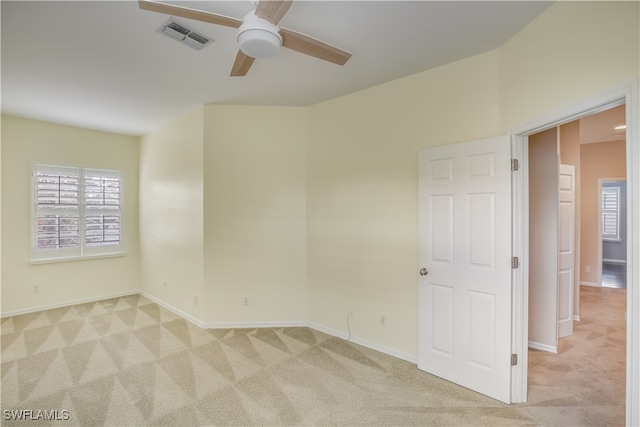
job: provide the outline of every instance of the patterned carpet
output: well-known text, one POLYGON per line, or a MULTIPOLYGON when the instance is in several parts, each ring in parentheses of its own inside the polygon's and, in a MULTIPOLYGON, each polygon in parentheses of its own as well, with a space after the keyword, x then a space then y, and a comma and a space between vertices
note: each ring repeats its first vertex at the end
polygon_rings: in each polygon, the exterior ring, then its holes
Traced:
POLYGON ((619 319, 624 310, 624 290, 594 288, 583 293, 582 311, 603 306, 616 308, 612 314, 584 315, 573 336, 562 341, 560 356, 531 351, 529 403, 518 405, 506 405, 420 371, 414 365, 308 328, 277 328, 221 330, 203 330, 139 295, 100 301, 2 319, 1 421, 3 425, 130 426, 156 425, 179 426, 226 425, 539 425, 624 425, 624 322, 619 319))

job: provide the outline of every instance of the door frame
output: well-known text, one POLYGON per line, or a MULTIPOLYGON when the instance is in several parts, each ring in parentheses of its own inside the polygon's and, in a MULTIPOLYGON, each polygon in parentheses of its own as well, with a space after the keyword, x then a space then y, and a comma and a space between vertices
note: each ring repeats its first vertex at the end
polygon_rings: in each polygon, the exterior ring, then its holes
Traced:
POLYGON ((640 329, 640 264, 637 260, 640 256, 640 228, 634 224, 640 224, 640 197, 631 197, 640 192, 640 110, 639 84, 637 79, 620 87, 599 95, 515 129, 511 131, 512 155, 521 165, 520 170, 512 175, 513 201, 513 256, 520 257, 520 268, 513 271, 513 352, 518 355, 519 361, 512 373, 512 402, 527 402, 528 348, 528 284, 529 261, 528 246, 529 242, 528 169, 528 136, 620 105, 625 104, 626 108, 627 224, 628 241, 627 246, 627 270, 626 357, 626 425, 640 425, 640 329))

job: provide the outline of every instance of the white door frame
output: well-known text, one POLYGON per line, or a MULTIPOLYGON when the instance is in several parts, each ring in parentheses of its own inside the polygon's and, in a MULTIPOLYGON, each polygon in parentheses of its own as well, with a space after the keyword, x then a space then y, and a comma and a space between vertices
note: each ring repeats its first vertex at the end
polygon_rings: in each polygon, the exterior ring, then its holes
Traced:
POLYGON ((626 125, 627 207, 627 231, 629 236, 627 246, 627 270, 628 284, 627 288, 626 339, 626 425, 640 425, 640 250, 640 201, 640 197, 632 197, 640 192, 640 102, 638 81, 635 80, 623 86, 600 95, 511 131, 512 139, 512 154, 519 162, 521 166, 519 171, 513 174, 513 225, 513 255, 520 257, 520 269, 514 270, 513 279, 514 290, 513 295, 513 350, 520 358, 512 373, 512 402, 527 402, 528 348, 528 273, 529 269, 528 248, 529 241, 528 230, 529 225, 528 202, 528 136, 623 104, 626 104, 626 125))

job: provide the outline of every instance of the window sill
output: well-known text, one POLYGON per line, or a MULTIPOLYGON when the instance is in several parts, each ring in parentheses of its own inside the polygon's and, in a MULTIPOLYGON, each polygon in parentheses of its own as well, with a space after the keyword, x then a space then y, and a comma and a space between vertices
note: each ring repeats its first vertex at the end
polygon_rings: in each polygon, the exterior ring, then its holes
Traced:
POLYGON ((29 262, 30 265, 48 264, 54 263, 71 262, 89 260, 93 260, 106 258, 123 257, 128 254, 125 252, 115 252, 111 253, 97 254, 93 255, 81 256, 61 257, 53 258, 31 259, 29 262))

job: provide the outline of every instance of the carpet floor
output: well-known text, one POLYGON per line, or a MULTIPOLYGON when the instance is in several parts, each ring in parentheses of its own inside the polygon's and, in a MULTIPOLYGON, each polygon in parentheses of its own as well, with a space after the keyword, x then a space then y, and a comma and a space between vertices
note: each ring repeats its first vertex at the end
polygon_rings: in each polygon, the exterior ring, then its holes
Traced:
POLYGON ((2 425, 128 426, 283 425, 352 425, 585 426, 624 425, 625 377, 625 290, 583 287, 581 300, 582 320, 576 323, 574 335, 560 340, 559 355, 530 350, 528 403, 506 405, 418 370, 415 365, 309 328, 284 328, 203 330, 141 296, 135 295, 60 308, 2 319, 1 390, 2 425))

